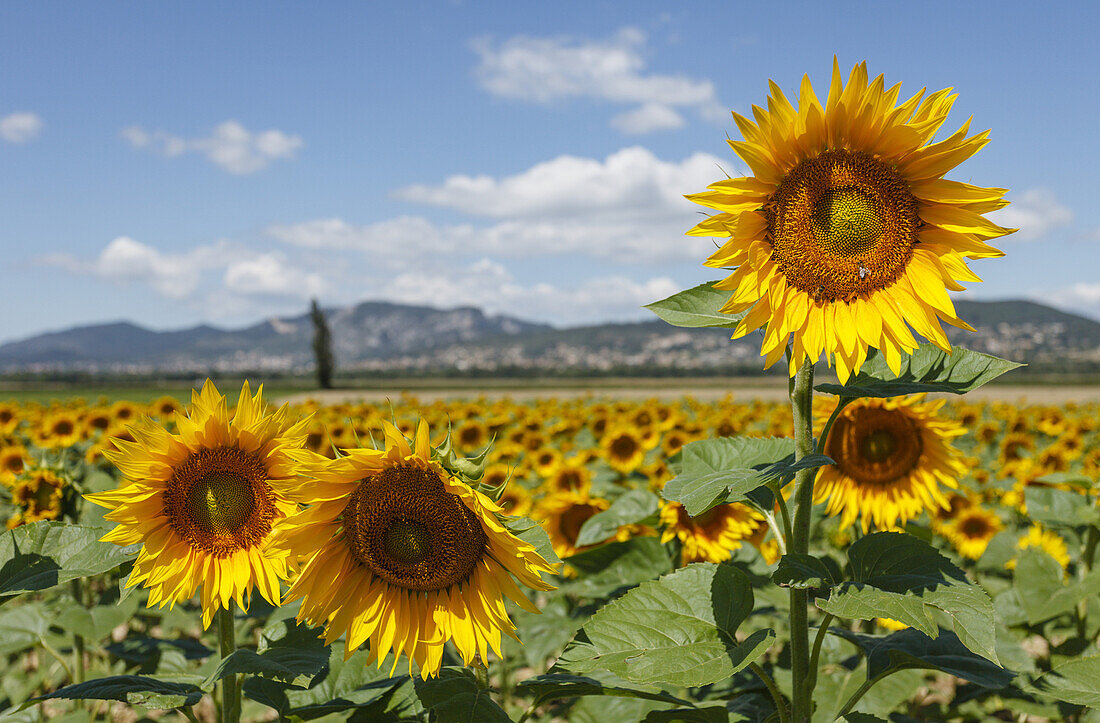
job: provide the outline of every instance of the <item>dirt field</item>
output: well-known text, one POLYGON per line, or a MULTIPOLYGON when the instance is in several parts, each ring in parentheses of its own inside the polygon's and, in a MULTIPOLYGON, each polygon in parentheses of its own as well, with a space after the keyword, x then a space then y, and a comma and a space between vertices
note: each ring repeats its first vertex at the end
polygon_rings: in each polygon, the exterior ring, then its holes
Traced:
MULTIPOLYGON (((541 398, 607 397, 612 398, 641 399, 654 397, 666 400, 688 395, 704 401, 719 399, 728 394, 741 401, 756 399, 774 402, 787 401, 787 386, 771 384, 719 386, 715 385, 675 386, 655 384, 653 380, 637 380, 634 384, 601 384, 588 388, 572 386, 564 387, 542 386, 479 389, 469 386, 407 390, 407 393, 425 402, 446 399, 485 397, 489 399, 510 398, 517 401, 528 401, 541 398)), ((990 385, 967 394, 966 399, 973 401, 1000 401, 1018 403, 1061 405, 1069 403, 1100 403, 1100 386, 990 385)), ((278 401, 297 403, 312 399, 328 404, 347 402, 384 403, 387 399, 400 397, 404 390, 395 387, 391 390, 335 390, 298 393, 282 397, 278 401)), ((955 395, 933 395, 951 397, 955 395)))

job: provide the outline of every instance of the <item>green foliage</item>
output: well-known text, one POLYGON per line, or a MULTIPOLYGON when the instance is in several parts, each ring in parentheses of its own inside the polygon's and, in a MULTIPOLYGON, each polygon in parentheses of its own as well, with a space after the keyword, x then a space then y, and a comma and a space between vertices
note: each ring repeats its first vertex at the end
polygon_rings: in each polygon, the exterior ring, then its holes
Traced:
POLYGON ((540 705, 549 700, 590 696, 602 696, 636 698, 658 701, 682 705, 692 706, 692 703, 663 692, 652 692, 619 686, 607 685, 593 678, 555 673, 528 678, 517 685, 517 694, 533 698, 533 705, 540 705))
POLYGON ((313 349, 319 386, 323 389, 328 389, 332 387, 332 380, 335 364, 335 360, 332 349, 332 339, 325 315, 315 298, 311 302, 310 316, 313 327, 312 345, 313 349))
POLYGON ((473 673, 466 668, 444 667, 438 677, 422 680, 418 678, 414 680, 416 693, 424 707, 429 710, 441 721, 475 721, 488 723, 501 722, 511 722, 509 716, 492 698, 488 689, 480 687, 473 673))
POLYGON ((852 545, 848 552, 851 580, 832 589, 828 600, 817 600, 818 607, 841 618, 860 619, 888 618, 904 623, 934 638, 940 633, 934 613, 944 614, 962 642, 968 649, 994 662, 998 662, 995 646, 995 628, 993 603, 985 591, 967 581, 965 573, 927 543, 905 533, 879 532, 865 536, 852 545))
POLYGON ((835 562, 830 558, 819 558, 803 553, 789 553, 782 556, 772 576, 772 581, 779 586, 798 589, 828 589, 840 583, 843 577, 835 562))
POLYGON ((541 557, 551 564, 560 563, 560 559, 554 552, 552 544, 548 535, 538 522, 526 517, 506 517, 501 520, 505 527, 519 538, 532 545, 541 557))
POLYGON ((1079 602, 1096 597, 1100 592, 1100 569, 1089 573, 1081 579, 1066 581, 1060 564, 1043 549, 1029 548, 1020 553, 1014 569, 1013 589, 1018 603, 1028 625, 1034 625, 1075 610, 1079 602))
POLYGON ((1029 690, 1042 696, 1077 705, 1083 705, 1092 708, 1100 708, 1100 655, 1090 655, 1064 661, 1057 665, 1048 673, 1042 676, 1029 690))
POLYGON ((929 343, 924 343, 910 356, 902 355, 900 374, 894 375, 881 352, 872 349, 859 373, 851 376, 845 385, 827 383, 816 385, 815 390, 844 397, 889 397, 928 392, 943 392, 962 394, 973 390, 1012 370, 1024 365, 953 345, 950 355, 929 343))
POLYGON ((35 700, 42 700, 62 698, 75 699, 115 700, 148 708, 169 709, 195 705, 203 696, 203 689, 194 683, 170 681, 148 676, 122 675, 101 678, 67 686, 42 696, 35 700))
POLYGON ((0 533, 0 598, 49 588, 73 579, 99 574, 113 570, 129 559, 136 550, 98 541, 108 530, 52 521, 40 521, 0 533))
POLYGON ((940 630, 934 639, 915 629, 905 629, 886 636, 873 636, 856 633, 840 628, 834 628, 833 632, 856 645, 867 658, 867 679, 873 679, 883 677, 899 670, 911 668, 937 670, 968 680, 974 684, 993 689, 1003 688, 1013 680, 1016 674, 972 653, 962 644, 957 635, 947 630, 940 630))
POLYGON ((644 307, 650 310, 667 323, 674 326, 691 328, 714 327, 735 329, 745 313, 727 314, 718 311, 730 298, 730 292, 712 288, 719 281, 711 281, 677 293, 663 300, 649 304, 644 307))
POLYGON ((737 628, 753 608, 753 596, 750 582, 744 573, 728 565, 693 564, 654 581, 646 582, 622 597, 601 607, 584 626, 583 632, 559 659, 559 666, 580 675, 598 669, 607 670, 628 681, 638 683, 685 686, 708 685, 728 678, 760 656, 774 641, 774 631, 760 629, 738 644, 736 637, 737 628))
POLYGON ((575 543, 578 548, 603 542, 613 536, 623 526, 653 521, 658 512, 660 501, 653 493, 643 489, 628 490, 615 499, 607 510, 596 514, 586 520, 579 533, 575 543))
POLYGON ((775 480, 782 484, 790 480, 799 469, 815 468, 833 463, 831 459, 822 455, 809 455, 795 462, 794 440, 783 438, 724 437, 688 443, 682 449, 682 472, 664 485, 662 493, 665 498, 682 504, 689 515, 694 517, 719 504, 744 500, 749 494, 775 480))
POLYGON ((612 543, 578 553, 568 558, 565 562, 580 574, 577 580, 568 583, 568 591, 577 596, 591 598, 603 598, 625 588, 632 588, 642 582, 656 578, 672 570, 672 563, 664 547, 654 537, 636 537, 624 542, 612 543))

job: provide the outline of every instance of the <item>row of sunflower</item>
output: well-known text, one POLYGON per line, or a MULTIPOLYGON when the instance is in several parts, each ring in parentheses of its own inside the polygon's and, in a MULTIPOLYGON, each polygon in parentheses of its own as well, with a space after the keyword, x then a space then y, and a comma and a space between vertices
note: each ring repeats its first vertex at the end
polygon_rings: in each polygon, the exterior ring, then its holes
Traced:
MULTIPOLYGON (((485 399, 424 404, 407 397, 386 408, 363 404, 320 405, 312 402, 272 413, 245 388, 235 410, 208 384, 187 415, 176 401, 0 405, 4 434, 0 457, 10 527, 77 516, 79 481, 93 469, 121 476, 118 489, 88 496, 111 509, 106 521, 118 525, 103 539, 142 547, 125 585, 148 587, 148 605, 187 605, 198 591, 204 629, 233 600, 246 611, 254 588, 273 605, 302 598, 296 613, 304 624, 320 626, 327 644, 340 639, 348 656, 363 644, 377 663, 391 650, 390 673, 403 652, 422 676, 438 672, 449 640, 465 665, 502 654, 501 633, 524 638, 499 602, 505 596, 529 612, 535 610, 507 573, 535 591, 561 584, 535 550, 507 531, 508 515, 529 515, 547 531, 555 556, 565 559, 612 544, 648 538, 675 552, 671 567, 734 559, 772 566, 781 554, 772 527, 756 507, 738 502, 719 504, 692 518, 679 502, 655 500, 680 468, 683 446, 722 435, 745 434, 764 438, 791 424, 789 407, 755 401, 548 399, 525 404, 485 399), (650 492, 659 509, 581 545, 584 525, 630 492, 650 492), (451 464, 460 453, 478 461, 463 472, 451 464)), ((1027 489, 1055 489, 1087 500, 1088 489, 1072 482, 1072 475, 1095 478, 1100 472, 1100 408, 1094 404, 1051 406, 931 401, 918 395, 892 399, 866 399, 844 407, 823 449, 837 464, 823 468, 815 491, 828 516, 816 533, 838 552, 874 529, 924 529, 970 568, 998 535, 1005 571, 1029 548, 1042 549, 1067 575, 1075 569, 1068 548, 1075 540, 1027 517, 1027 489)), ((592 571, 566 563, 558 580, 581 583, 592 571)), ((822 402, 816 410, 819 429, 833 408, 822 402)), ((886 630, 898 626, 892 619, 878 620, 886 630)))

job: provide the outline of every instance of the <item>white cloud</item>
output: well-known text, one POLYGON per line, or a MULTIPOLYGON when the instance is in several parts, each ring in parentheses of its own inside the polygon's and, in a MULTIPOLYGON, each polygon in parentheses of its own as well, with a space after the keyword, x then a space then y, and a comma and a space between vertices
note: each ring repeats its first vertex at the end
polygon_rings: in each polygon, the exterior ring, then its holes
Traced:
POLYGON ((164 253, 153 247, 125 236, 120 236, 108 243, 95 259, 89 261, 66 254, 56 254, 40 258, 43 263, 61 267, 78 274, 90 274, 119 283, 146 283, 163 296, 175 299, 186 298, 197 290, 203 272, 227 264, 238 252, 224 242, 212 245, 199 246, 180 254, 164 253))
POLYGON ((1007 238, 1008 240, 1029 241, 1045 238, 1051 230, 1072 223, 1074 217, 1071 210, 1059 202, 1051 190, 1040 188, 1033 188, 1009 199, 1013 202, 1006 208, 990 213, 988 217, 997 224, 1007 227, 1021 229, 1007 238))
POLYGON ((38 137, 43 126, 43 122, 37 114, 26 112, 16 112, 0 118, 0 139, 11 143, 20 144, 30 141, 38 137))
POLYGON ((644 134, 660 130, 674 129, 682 127, 685 123, 683 117, 669 106, 658 103, 648 103, 633 110, 622 113, 611 119, 611 125, 624 133, 633 134, 644 134))
POLYGON ((646 148, 635 146, 622 149, 601 160, 564 155, 536 165, 520 173, 498 179, 488 176, 454 175, 438 186, 416 185, 397 190, 395 195, 404 200, 454 209, 464 213, 498 218, 535 217, 612 217, 679 214, 682 218, 698 207, 682 198, 683 194, 701 190, 715 178, 721 159, 709 154, 695 153, 679 163, 662 161, 646 148))
POLYGON ((473 48, 481 58, 476 74, 483 88, 494 95, 545 104, 561 99, 589 98, 624 104, 641 104, 641 108, 618 117, 611 123, 624 132, 642 133, 679 127, 684 123, 673 124, 674 106, 693 107, 704 118, 710 120, 724 115, 712 82, 681 75, 670 75, 645 72, 646 62, 642 54, 646 41, 646 34, 635 28, 624 28, 610 38, 603 40, 581 40, 563 37, 543 38, 516 36, 498 43, 486 38, 474 41, 473 48))
POLYGON ((1100 282, 1077 282, 1052 291, 1033 291, 1029 296, 1038 301, 1060 307, 1100 320, 1100 282))
POLYGON ((274 160, 292 158, 297 150, 303 146, 302 138, 274 129, 257 132, 250 131, 237 121, 228 119, 215 127, 209 136, 194 138, 185 138, 160 130, 150 132, 139 126, 126 127, 119 134, 134 148, 151 150, 167 157, 174 157, 189 152, 197 152, 229 172, 240 175, 252 173, 264 169, 274 160))
POLYGON ((231 264, 226 268, 224 276, 224 286, 232 292, 249 295, 264 295, 308 298, 319 294, 325 287, 320 275, 316 273, 307 273, 295 265, 289 263, 285 255, 278 253, 266 253, 240 260, 231 264))

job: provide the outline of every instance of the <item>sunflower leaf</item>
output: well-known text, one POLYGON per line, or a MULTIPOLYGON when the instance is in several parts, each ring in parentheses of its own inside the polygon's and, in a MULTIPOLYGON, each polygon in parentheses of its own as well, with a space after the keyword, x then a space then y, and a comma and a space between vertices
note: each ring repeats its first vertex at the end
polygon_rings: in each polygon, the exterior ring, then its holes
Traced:
POLYGON ((620 528, 626 525, 638 524, 657 514, 660 501, 658 497, 647 490, 638 489, 628 491, 616 498, 609 508, 594 515, 583 523, 574 546, 581 547, 602 542, 616 534, 620 528))
POLYGON ((668 481, 662 491, 663 498, 682 504, 690 516, 698 516, 716 505, 745 499, 750 493, 777 478, 781 485, 790 480, 798 470, 832 464, 834 460, 819 454, 811 454, 795 462, 794 440, 784 438, 723 437, 689 443, 682 448, 682 470, 676 477, 668 481))
POLYGON ((209 690, 219 680, 230 675, 238 674, 253 675, 272 679, 304 687, 316 675, 320 672, 329 659, 329 652, 323 649, 313 650, 290 647, 275 647, 260 653, 247 649, 238 649, 222 660, 214 671, 203 681, 202 688, 209 690))
POLYGON ((134 705, 140 705, 148 708, 169 709, 194 705, 203 697, 203 690, 195 683, 164 680, 148 676, 122 675, 100 678, 64 687, 28 702, 57 698, 73 699, 115 700, 134 705))
POLYGON ((836 567, 836 563, 830 558, 821 559, 808 554, 796 553, 788 553, 781 558, 776 569, 772 575, 772 581, 778 586, 800 589, 826 589, 835 586, 843 579, 836 567))
POLYGON ((818 607, 840 618, 857 619, 889 618, 905 624, 935 639, 940 632, 933 616, 937 612, 948 616, 955 633, 969 650, 995 663, 999 663, 995 647, 995 627, 993 602, 985 591, 967 580, 965 573, 927 543, 911 535, 893 532, 878 532, 863 537, 850 547, 848 553, 852 581, 833 587, 828 598, 815 600, 818 607))
POLYGON ((937 670, 959 677, 986 688, 999 689, 1009 684, 1016 674, 975 654, 966 648, 955 633, 942 629, 934 639, 912 628, 896 632, 886 636, 873 636, 852 632, 840 627, 833 627, 831 632, 853 643, 863 651, 867 659, 867 680, 895 671, 914 668, 937 670))
POLYGON ((511 720, 502 708, 490 697, 490 691, 479 686, 473 673, 465 668, 446 667, 441 670, 439 676, 425 680, 415 679, 414 683, 417 695, 425 708, 433 712, 439 721, 482 721, 489 723, 496 721, 507 722, 511 720))
POLYGON ((600 598, 609 596, 618 591, 658 577, 670 571, 672 565, 665 547, 654 537, 645 536, 608 544, 580 552, 567 558, 566 563, 580 573, 579 579, 568 584, 569 593, 588 598, 600 598))
POLYGON ((0 534, 0 598, 27 592, 46 589, 73 579, 107 572, 116 568, 129 559, 137 550, 137 546, 124 547, 98 541, 108 530, 52 521, 38 521, 0 534))
POLYGON ((654 581, 648 581, 598 610, 559 659, 558 666, 575 674, 583 674, 602 669, 632 683, 696 687, 727 679, 761 655, 775 640, 774 630, 758 630, 739 644, 735 636, 737 628, 753 608, 753 595, 750 581, 744 573, 732 566, 697 562, 654 581))
POLYGON ((1020 606, 1028 624, 1034 625, 1074 610, 1080 601, 1096 597, 1100 592, 1100 570, 1095 570, 1079 580, 1064 582, 1064 571, 1059 562, 1041 548, 1029 548, 1020 553, 1013 571, 1014 577, 1013 586, 1020 606))
POLYGON ((734 329, 746 313, 728 314, 718 311, 729 300, 730 292, 712 288, 719 281, 711 281, 677 293, 665 299, 644 306, 670 325, 691 328, 716 327, 734 329))
POLYGON ((1028 484, 1024 491, 1028 518, 1050 527, 1075 527, 1100 523, 1100 510, 1093 505, 1083 504, 1084 499, 1080 493, 1054 488, 1028 484))
POLYGON ((1091 655, 1067 660, 1055 666, 1026 689, 1028 692, 1076 705, 1082 705, 1092 708, 1100 708, 1100 655, 1091 655))
POLYGON ((533 697, 535 706, 549 700, 589 696, 601 696, 638 698, 691 706, 691 702, 683 700, 664 692, 652 692, 605 684, 593 678, 578 676, 552 673, 529 678, 521 682, 516 688, 517 695, 533 697))
POLYGON ((894 375, 881 352, 872 349, 859 373, 852 376, 845 385, 827 383, 816 385, 817 391, 849 398, 866 397, 884 398, 924 392, 942 392, 963 394, 982 386, 1007 372, 1025 365, 956 346, 952 346, 952 353, 948 354, 929 343, 923 343, 911 356, 902 355, 900 374, 894 375))

